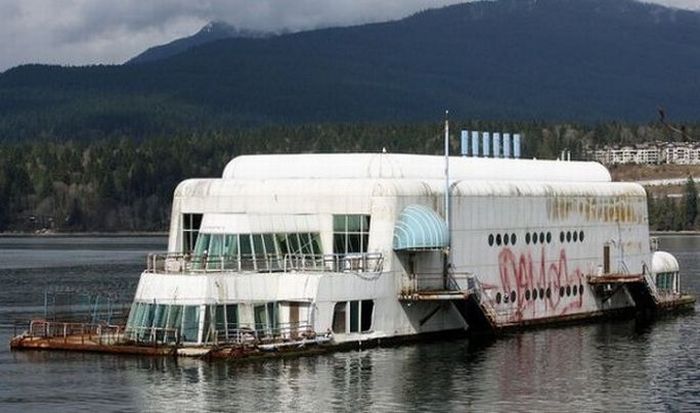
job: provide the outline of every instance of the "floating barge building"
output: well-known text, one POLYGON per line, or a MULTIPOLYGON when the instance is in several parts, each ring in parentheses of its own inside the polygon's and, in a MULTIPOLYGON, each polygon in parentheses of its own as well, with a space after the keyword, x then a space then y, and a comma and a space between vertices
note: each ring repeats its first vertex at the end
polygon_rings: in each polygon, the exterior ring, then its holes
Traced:
POLYGON ((682 294, 678 263, 672 255, 657 250, 649 234, 645 189, 636 184, 611 182, 610 173, 598 163, 467 157, 449 157, 449 180, 445 180, 445 157, 383 153, 375 154, 317 154, 241 156, 230 161, 220 179, 189 179, 175 189, 167 253, 149 255, 125 326, 87 326, 37 320, 11 343, 13 348, 44 348, 156 354, 202 355, 232 357, 377 342, 472 330, 496 332, 531 325, 581 320, 640 310, 661 311, 694 307, 695 298, 682 294))

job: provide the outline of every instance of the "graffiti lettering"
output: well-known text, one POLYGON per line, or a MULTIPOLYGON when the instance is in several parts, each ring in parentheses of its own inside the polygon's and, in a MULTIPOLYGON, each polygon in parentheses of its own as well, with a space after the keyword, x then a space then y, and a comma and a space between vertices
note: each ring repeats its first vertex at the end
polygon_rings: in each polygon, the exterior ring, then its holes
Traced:
POLYGON ((518 322, 524 318, 534 318, 538 316, 546 316, 563 315, 582 306, 582 296, 579 294, 574 297, 567 295, 561 296, 559 292, 562 287, 568 287, 577 288, 583 281, 583 273, 577 268, 569 271, 565 248, 560 250, 558 258, 548 261, 545 255, 545 250, 543 246, 538 258, 533 258, 531 252, 516 254, 509 248, 503 248, 498 257, 501 285, 506 295, 515 290, 516 294, 516 302, 511 319, 518 322), (544 302, 545 314, 535 314, 538 310, 538 302, 544 302), (528 299, 531 291, 535 291, 532 296, 540 295, 540 300, 528 299), (541 297, 541 292, 546 292, 545 297, 541 297))

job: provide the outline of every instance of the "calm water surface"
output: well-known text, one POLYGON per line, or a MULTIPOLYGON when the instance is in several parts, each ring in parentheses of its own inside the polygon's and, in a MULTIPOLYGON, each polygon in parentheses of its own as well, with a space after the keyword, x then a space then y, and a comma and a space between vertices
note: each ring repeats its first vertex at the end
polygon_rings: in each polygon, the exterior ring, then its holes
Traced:
MULTIPOLYGON (((148 251, 165 250, 165 237, 50 237, 44 238, 0 238, 0 411, 43 412, 104 411, 456 411, 700 411, 700 312, 643 323, 631 320, 538 330, 515 334, 485 343, 456 340, 288 359, 250 362, 178 360, 55 352, 10 352, 7 345, 12 335, 11 321, 42 314, 44 290, 49 285, 120 292, 114 299, 129 302, 148 251)), ((684 273, 684 289, 697 295, 700 291, 700 236, 669 236, 661 238, 661 247, 678 257, 684 273)))

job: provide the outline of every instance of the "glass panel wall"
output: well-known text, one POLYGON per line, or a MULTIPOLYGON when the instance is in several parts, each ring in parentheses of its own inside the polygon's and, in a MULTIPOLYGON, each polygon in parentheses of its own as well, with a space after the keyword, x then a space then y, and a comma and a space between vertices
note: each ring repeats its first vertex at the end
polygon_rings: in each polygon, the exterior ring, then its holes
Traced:
POLYGON ((200 270, 230 269, 235 270, 260 271, 274 271, 282 269, 284 256, 301 257, 320 257, 322 253, 319 233, 257 234, 212 234, 200 233, 192 256, 193 269, 200 270))
POLYGON ((267 302, 269 303, 259 304, 254 306, 254 314, 255 330, 259 336, 272 336, 276 334, 279 326, 278 313, 278 304, 275 302, 267 302))
POLYGON ((204 330, 203 343, 221 343, 234 340, 239 337, 238 304, 220 304, 218 305, 208 305, 205 309, 204 330))
POLYGON ((135 302, 132 306, 128 319, 126 329, 128 336, 137 341, 174 343, 179 340, 183 342, 197 342, 199 326, 199 306, 185 306, 135 302))
POLYGON ((200 313, 200 306, 184 306, 183 318, 182 327, 182 342, 197 342, 198 340, 199 323, 200 313))

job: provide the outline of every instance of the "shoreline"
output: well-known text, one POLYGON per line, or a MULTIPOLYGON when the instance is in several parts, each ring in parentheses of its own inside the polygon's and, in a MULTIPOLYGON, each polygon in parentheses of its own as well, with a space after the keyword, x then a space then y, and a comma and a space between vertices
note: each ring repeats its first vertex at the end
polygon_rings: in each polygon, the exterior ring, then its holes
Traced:
POLYGON ((132 232, 126 231, 120 231, 118 232, 50 232, 44 233, 22 232, 4 232, 0 233, 0 238, 28 238, 32 237, 41 238, 48 237, 46 238, 86 237, 113 237, 117 238, 124 237, 168 237, 168 231, 156 231, 152 232, 144 231, 136 231, 132 232))

